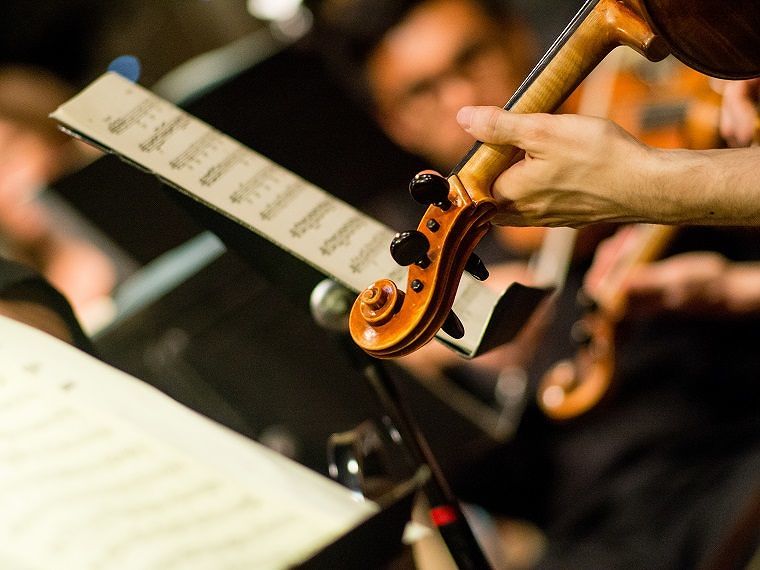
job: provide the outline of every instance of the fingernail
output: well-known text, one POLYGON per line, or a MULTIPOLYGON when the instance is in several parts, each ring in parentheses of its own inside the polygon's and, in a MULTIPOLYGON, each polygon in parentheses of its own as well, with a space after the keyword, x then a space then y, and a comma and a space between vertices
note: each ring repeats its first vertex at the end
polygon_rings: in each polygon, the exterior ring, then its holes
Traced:
POLYGON ((472 117, 474 112, 474 108, 470 106, 467 106, 460 109, 458 113, 456 118, 458 122, 465 130, 469 130, 472 121, 472 117))

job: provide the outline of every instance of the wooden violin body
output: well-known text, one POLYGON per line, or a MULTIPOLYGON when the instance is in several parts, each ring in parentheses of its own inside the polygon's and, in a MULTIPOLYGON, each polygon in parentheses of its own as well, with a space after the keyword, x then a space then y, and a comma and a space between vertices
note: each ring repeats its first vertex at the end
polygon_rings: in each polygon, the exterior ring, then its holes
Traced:
MULTIPOLYGON (((349 322, 351 335, 357 344, 371 355, 386 358, 405 355, 425 345, 446 322, 457 321, 451 310, 459 282, 475 247, 488 230, 489 223, 500 223, 510 218, 502 217, 490 192, 497 175, 523 157, 521 151, 513 147, 477 143, 448 177, 450 189, 444 210, 438 203, 431 203, 415 233, 425 237, 430 248, 411 262, 405 291, 398 290, 396 285, 386 280, 375 282, 360 294, 353 307, 349 322), (429 229, 430 219, 438 226, 434 232, 429 229)), ((623 45, 629 46, 652 61, 658 61, 669 53, 668 43, 653 29, 670 31, 670 37, 677 33, 666 26, 671 15, 671 2, 635 0, 588 0, 504 108, 514 112, 553 112, 613 48, 623 45)), ((741 58, 734 62, 737 50, 753 55, 760 51, 760 26, 747 30, 749 38, 734 49, 729 24, 720 29, 702 69, 728 77, 743 77, 760 73, 760 66, 741 58)), ((678 53, 695 61, 699 59, 703 47, 701 38, 696 42, 674 42, 678 53)), ((700 20, 716 8, 717 3, 706 2, 705 11, 687 10, 701 30, 711 23, 700 20)), ((751 22, 757 23, 758 9, 745 0, 744 8, 752 13, 751 22)))
POLYGON ((638 3, 655 33, 662 37, 673 55, 691 68, 710 76, 728 79, 740 79, 760 76, 760 7, 756 0, 735 0, 730 3, 719 0, 691 0, 687 2, 677 2, 673 0, 632 0, 638 3))

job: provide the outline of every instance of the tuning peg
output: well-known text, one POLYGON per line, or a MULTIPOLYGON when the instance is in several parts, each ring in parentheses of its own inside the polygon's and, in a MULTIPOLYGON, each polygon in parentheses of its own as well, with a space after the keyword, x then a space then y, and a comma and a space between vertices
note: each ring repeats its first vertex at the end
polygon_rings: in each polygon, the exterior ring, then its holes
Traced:
POLYGON ((464 269, 476 279, 480 281, 486 280, 489 276, 489 272, 482 260, 474 253, 470 255, 464 269))
POLYGON ((430 246, 429 242, 425 235, 417 230, 411 230, 402 232, 396 234, 390 244, 390 253, 394 260, 400 265, 407 266, 415 263, 423 267, 427 266, 429 260, 427 256, 430 246))
POLYGON ((594 299, 582 288, 577 291, 576 297, 576 302, 578 306, 587 312, 594 312, 598 309, 598 305, 594 299))
POLYGON ((570 331, 570 338, 577 346, 582 347, 588 346, 592 342, 593 337, 586 322, 579 320, 572 325, 570 331))
POLYGON ((425 205, 435 205, 444 210, 448 209, 452 203, 448 200, 449 188, 449 184, 448 180, 439 174, 428 171, 424 171, 416 175, 409 184, 409 190, 414 200, 425 205))
POLYGON ((464 336, 465 330, 461 321, 452 310, 447 317, 441 328, 446 333, 458 340, 464 336))

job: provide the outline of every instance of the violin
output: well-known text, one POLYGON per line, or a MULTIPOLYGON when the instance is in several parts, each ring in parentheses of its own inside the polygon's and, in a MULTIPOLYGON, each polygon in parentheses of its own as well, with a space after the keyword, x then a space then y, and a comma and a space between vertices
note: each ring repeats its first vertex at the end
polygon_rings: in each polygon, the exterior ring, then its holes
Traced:
MULTIPOLYGON (((613 384, 615 369, 616 330, 625 313, 627 301, 625 286, 627 278, 638 265, 658 259, 677 233, 676 227, 648 224, 634 224, 623 228, 616 244, 616 252, 602 269, 595 272, 592 283, 593 299, 582 293, 579 301, 586 306, 583 316, 571 326, 570 337, 579 346, 574 358, 558 362, 542 377, 537 390, 537 403, 545 414, 554 420, 568 420, 589 411, 605 397, 613 384)), ((622 69, 611 84, 611 97, 617 102, 607 115, 648 145, 664 148, 682 148, 703 149, 719 147, 721 142, 719 135, 720 95, 711 88, 707 77, 675 62, 657 77, 646 78, 648 68, 639 63, 622 69)))
POLYGON ((596 280, 593 300, 580 291, 579 302, 587 307, 583 316, 573 324, 570 330, 571 339, 579 347, 573 359, 563 360, 554 365, 541 379, 536 396, 538 405, 547 416, 556 420, 567 420, 579 416, 593 408, 608 394, 613 383, 615 368, 616 329, 624 315, 627 299, 624 286, 627 278, 636 267, 659 258, 676 233, 676 227, 645 224, 634 224, 621 229, 625 234, 617 243, 618 251, 611 262, 596 280))
MULTIPOLYGON (((487 278, 488 272, 473 251, 492 224, 505 224, 514 218, 508 207, 498 210, 491 189, 496 176, 521 158, 521 150, 510 146, 491 145, 477 142, 446 179, 430 172, 420 173, 409 185, 414 199, 429 206, 417 229, 396 234, 391 245, 391 253, 396 262, 409 267, 404 292, 388 279, 376 281, 359 294, 350 312, 349 327, 353 340, 369 354, 383 359, 402 356, 416 350, 431 340, 440 329, 455 337, 465 334, 461 323, 451 309, 462 274, 466 269, 479 279, 487 278)), ((760 8, 754 0, 738 0, 730 8, 716 0, 702 0, 685 3, 672 0, 587 0, 579 11, 504 108, 514 112, 552 112, 567 98, 583 79, 616 47, 626 45, 652 61, 659 61, 670 53, 691 67, 712 76, 735 79, 760 76, 760 8)))

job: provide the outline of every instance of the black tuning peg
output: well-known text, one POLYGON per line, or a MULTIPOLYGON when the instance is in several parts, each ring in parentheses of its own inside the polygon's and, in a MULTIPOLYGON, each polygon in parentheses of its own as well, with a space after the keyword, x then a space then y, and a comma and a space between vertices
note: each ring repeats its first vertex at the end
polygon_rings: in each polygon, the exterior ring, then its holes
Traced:
POLYGON ((598 308, 596 301, 586 293, 586 291, 582 288, 577 291, 576 297, 576 302, 578 306, 586 312, 595 312, 598 308))
POLYGON ((448 200, 449 188, 449 183, 447 179, 436 173, 428 172, 421 172, 416 175, 409 184, 409 191, 414 200, 425 205, 435 205, 444 210, 448 209, 452 203, 448 200))
POLYGON ((570 338, 575 345, 581 347, 585 347, 589 345, 593 339, 592 334, 587 324, 582 319, 574 323, 571 327, 570 334, 570 338))
POLYGON ((464 336, 465 330, 461 321, 453 311, 450 311, 446 319, 441 328, 446 333, 458 340, 464 336))
POLYGON ((486 280, 489 276, 489 272, 482 260, 474 253, 470 255, 464 269, 476 279, 480 281, 486 280))
POLYGON ((415 263, 423 267, 427 266, 429 260, 427 256, 430 246, 429 242, 426 236, 417 230, 411 230, 397 233, 394 237, 390 245, 390 253, 394 260, 400 265, 407 266, 415 263))

